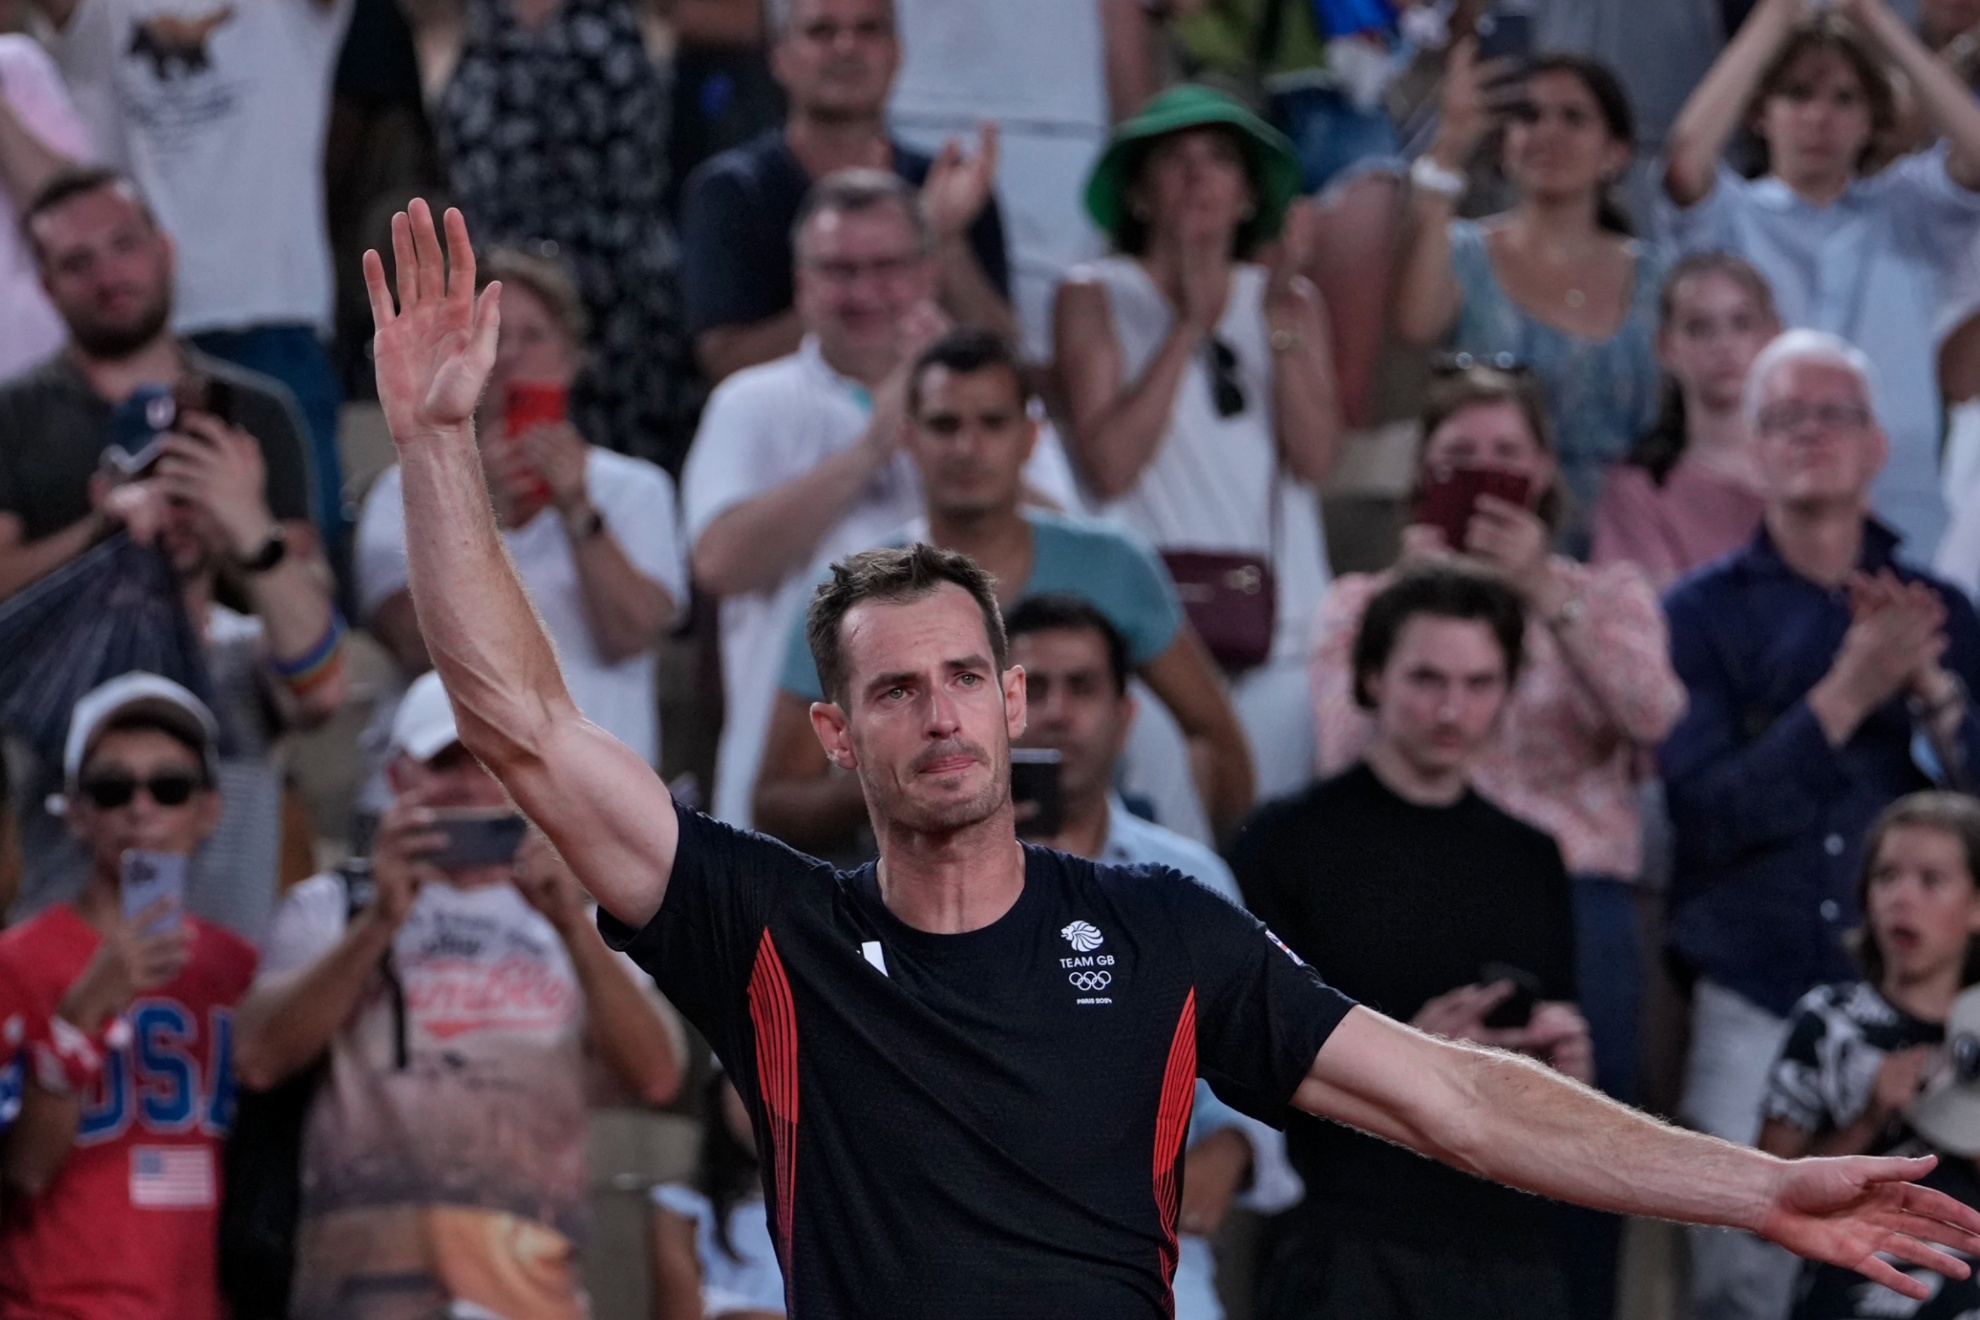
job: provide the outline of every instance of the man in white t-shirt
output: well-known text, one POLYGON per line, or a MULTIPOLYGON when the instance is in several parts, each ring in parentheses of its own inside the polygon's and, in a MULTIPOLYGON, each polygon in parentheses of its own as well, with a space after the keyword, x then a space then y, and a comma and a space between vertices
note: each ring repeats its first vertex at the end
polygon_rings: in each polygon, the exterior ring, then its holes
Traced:
POLYGON ((316 496, 313 518, 333 547, 341 527, 341 478, 335 441, 341 391, 320 340, 330 329, 334 294, 322 166, 333 72, 354 0, 32 0, 57 31, 51 48, 85 124, 106 161, 131 175, 178 248, 173 331, 195 338, 202 350, 278 379, 288 386, 309 426, 316 496))
POLYGON ((595 1059, 637 1104, 664 1105, 677 1093, 686 1060, 676 1016, 628 960, 605 947, 583 890, 541 836, 525 837, 502 788, 460 744, 450 702, 435 673, 416 681, 396 713, 390 774, 396 795, 372 851, 369 892, 338 874, 318 875, 292 889, 276 916, 253 987, 237 1012, 236 1070, 244 1085, 263 1090, 301 1072, 328 1051, 331 1068, 312 1099, 304 1137, 293 1316, 500 1315, 572 1320, 586 1314, 577 1269, 586 1231, 588 1110, 598 1101, 588 1062, 595 1059), (490 829, 471 860, 456 836, 463 812, 516 827, 503 849, 490 829))
POLYGON ((720 639, 726 708, 712 806, 716 817, 745 825, 789 624, 813 578, 810 564, 878 544, 921 510, 920 484, 902 447, 908 368, 946 327, 935 305, 939 278, 931 237, 912 187, 887 172, 849 169, 823 178, 808 197, 795 230, 795 298, 807 334, 797 353, 732 375, 712 394, 683 473, 683 507, 695 579, 720 601, 720 639))

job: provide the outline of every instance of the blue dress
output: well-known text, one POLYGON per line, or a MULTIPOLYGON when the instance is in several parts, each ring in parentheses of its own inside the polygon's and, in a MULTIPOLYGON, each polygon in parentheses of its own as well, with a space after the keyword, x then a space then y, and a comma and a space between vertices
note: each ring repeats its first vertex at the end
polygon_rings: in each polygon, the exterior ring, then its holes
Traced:
POLYGON ((1517 305, 1498 283, 1487 252, 1484 229, 1476 222, 1458 219, 1450 224, 1453 270, 1461 291, 1461 307, 1451 340, 1451 349, 1483 357, 1506 354, 1535 372, 1544 387, 1563 475, 1574 498, 1562 539, 1563 548, 1581 557, 1587 550, 1589 521, 1608 466, 1623 457, 1655 419, 1659 398, 1660 371, 1654 353, 1659 294, 1670 262, 1664 252, 1640 242, 1630 244, 1636 267, 1629 309, 1619 329, 1606 340, 1591 340, 1538 321, 1517 305))

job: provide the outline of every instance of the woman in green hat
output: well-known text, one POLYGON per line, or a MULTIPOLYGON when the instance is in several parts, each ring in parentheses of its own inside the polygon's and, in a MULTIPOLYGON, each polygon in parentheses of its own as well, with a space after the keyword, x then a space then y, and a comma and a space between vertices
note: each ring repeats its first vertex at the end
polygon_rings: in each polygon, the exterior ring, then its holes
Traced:
POLYGON ((1068 450, 1099 510, 1120 517, 1161 549, 1184 587, 1193 618, 1232 678, 1232 699, 1251 739, 1261 796, 1289 790, 1308 780, 1313 762, 1304 657, 1311 618, 1327 579, 1314 488, 1332 462, 1341 425, 1322 299, 1299 271, 1312 252, 1314 212, 1297 197, 1299 168, 1288 142, 1239 103, 1207 88, 1187 84, 1167 90, 1117 129, 1087 182, 1086 209, 1113 238, 1116 254, 1073 270, 1055 304, 1056 356, 1069 417, 1068 450), (1271 619, 1257 617, 1258 600, 1190 579, 1207 564, 1231 568, 1218 581, 1268 583, 1271 619), (1265 629, 1270 643, 1245 654, 1222 633, 1231 623, 1265 629), (1270 268, 1249 261, 1254 249, 1279 239, 1270 268))

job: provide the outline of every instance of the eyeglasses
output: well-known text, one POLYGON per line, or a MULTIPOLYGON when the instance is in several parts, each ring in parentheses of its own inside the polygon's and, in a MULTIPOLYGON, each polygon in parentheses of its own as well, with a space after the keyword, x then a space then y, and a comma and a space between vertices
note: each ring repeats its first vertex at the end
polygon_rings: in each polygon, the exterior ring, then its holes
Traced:
POLYGON ((864 277, 885 280, 897 278, 909 273, 922 263, 926 254, 917 251, 892 256, 875 258, 863 261, 832 259, 805 260, 804 265, 825 281, 840 285, 852 283, 864 277))
POLYGON ((1785 403, 1762 409, 1757 420, 1760 432, 1779 434, 1796 432, 1812 421, 1824 431, 1858 430, 1868 426, 1871 420, 1870 410, 1862 404, 1824 404, 1811 406, 1795 403, 1785 403))
POLYGON ((203 782, 199 777, 182 771, 167 771, 142 779, 130 775, 104 774, 85 777, 80 783, 81 790, 94 806, 103 810, 112 810, 128 806, 132 801, 141 786, 158 806, 173 808, 185 805, 203 782))
POLYGON ((1235 350, 1220 338, 1213 336, 1207 340, 1206 355, 1211 377, 1213 401, 1219 417, 1228 419, 1244 412, 1247 406, 1247 399, 1238 376, 1238 360, 1235 350))

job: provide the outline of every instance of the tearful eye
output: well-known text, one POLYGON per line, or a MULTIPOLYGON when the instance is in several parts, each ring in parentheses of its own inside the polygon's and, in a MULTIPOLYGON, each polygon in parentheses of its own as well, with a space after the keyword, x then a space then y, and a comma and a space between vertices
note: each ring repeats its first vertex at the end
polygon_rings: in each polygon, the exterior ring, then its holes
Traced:
POLYGON ((967 686, 973 686, 977 685, 982 681, 981 676, 974 673, 965 673, 959 676, 959 682, 967 686))

